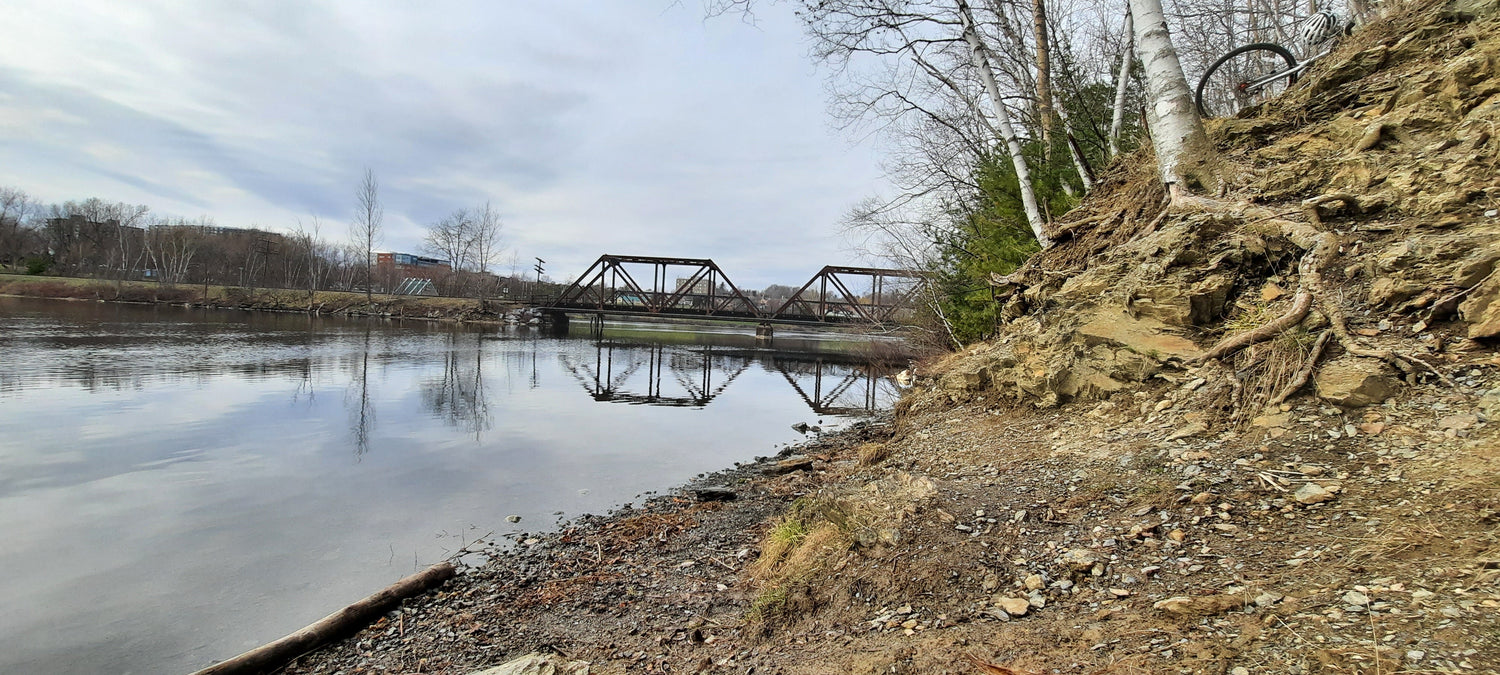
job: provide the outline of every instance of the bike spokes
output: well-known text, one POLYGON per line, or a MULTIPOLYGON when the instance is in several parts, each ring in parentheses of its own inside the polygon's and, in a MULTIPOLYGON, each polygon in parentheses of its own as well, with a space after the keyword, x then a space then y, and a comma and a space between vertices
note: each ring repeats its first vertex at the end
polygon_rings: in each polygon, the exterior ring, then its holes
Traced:
POLYGON ((1199 84, 1197 95, 1200 112, 1209 116, 1232 116, 1247 108, 1259 105, 1281 93, 1291 83, 1295 81, 1295 59, 1285 49, 1273 44, 1261 43, 1239 48, 1228 53, 1212 66, 1199 84))

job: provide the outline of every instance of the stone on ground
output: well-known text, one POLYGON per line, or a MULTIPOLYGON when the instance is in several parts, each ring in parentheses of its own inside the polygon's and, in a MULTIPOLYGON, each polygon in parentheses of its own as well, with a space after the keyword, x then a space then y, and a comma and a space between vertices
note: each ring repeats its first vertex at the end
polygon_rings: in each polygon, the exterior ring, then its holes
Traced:
POLYGON ((1383 363, 1375 359, 1348 356, 1332 361, 1322 367, 1314 378, 1319 397, 1333 404, 1348 407, 1361 407, 1380 403, 1397 393, 1400 383, 1391 373, 1391 369, 1383 363))
POLYGON ((498 666, 469 674, 472 675, 589 675, 590 663, 582 661, 570 661, 560 656, 548 654, 531 653, 498 666))

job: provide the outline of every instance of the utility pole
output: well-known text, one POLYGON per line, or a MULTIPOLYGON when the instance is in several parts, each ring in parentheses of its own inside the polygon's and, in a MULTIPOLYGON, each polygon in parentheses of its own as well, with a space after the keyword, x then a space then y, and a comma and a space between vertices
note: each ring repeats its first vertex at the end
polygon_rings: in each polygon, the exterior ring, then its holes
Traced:
POLYGON ((534 259, 538 262, 533 266, 537 276, 536 277, 535 287, 533 293, 534 298, 540 288, 541 278, 544 271, 543 265, 547 262, 538 257, 534 259))

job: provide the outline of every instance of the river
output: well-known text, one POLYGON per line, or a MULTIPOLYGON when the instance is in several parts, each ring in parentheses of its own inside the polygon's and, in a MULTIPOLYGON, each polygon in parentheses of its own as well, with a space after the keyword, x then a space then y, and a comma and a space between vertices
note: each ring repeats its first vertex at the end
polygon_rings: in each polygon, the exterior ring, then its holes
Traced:
POLYGON ((893 402, 897 390, 889 378, 844 354, 861 342, 779 333, 775 350, 756 348, 749 332, 732 328, 689 333, 647 324, 612 326, 602 339, 545 336, 534 330, 0 297, 0 609, 0 673, 188 673, 288 633, 482 537, 552 528, 562 519, 603 511, 804 438, 790 426, 798 421, 834 427, 893 402))

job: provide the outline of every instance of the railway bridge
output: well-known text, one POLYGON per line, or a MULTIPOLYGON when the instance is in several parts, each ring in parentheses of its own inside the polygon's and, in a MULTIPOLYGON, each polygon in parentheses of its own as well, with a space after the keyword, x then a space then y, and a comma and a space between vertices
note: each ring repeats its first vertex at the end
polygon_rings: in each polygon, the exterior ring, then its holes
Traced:
POLYGON ((671 317, 758 323, 757 336, 771 337, 774 325, 803 325, 860 324, 884 327, 910 320, 915 310, 914 300, 926 281, 922 274, 909 270, 826 265, 786 300, 773 303, 756 292, 739 290, 712 259, 614 255, 602 255, 557 297, 537 304, 564 323, 567 312, 592 313, 600 322, 605 315, 671 317))

